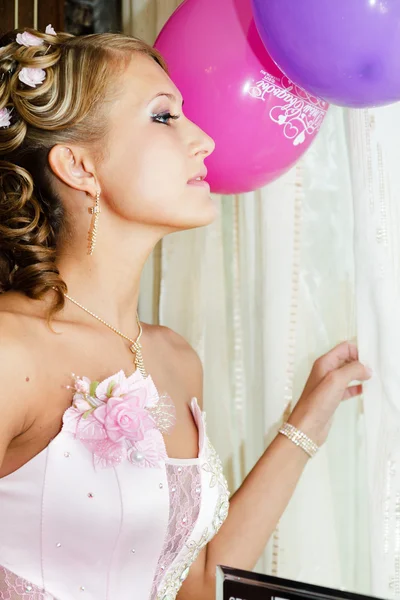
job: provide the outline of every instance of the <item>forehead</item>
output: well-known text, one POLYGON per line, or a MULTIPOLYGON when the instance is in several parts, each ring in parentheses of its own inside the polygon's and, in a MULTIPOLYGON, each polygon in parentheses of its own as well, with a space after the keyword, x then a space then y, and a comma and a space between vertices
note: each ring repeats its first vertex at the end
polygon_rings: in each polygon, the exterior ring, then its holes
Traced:
POLYGON ((130 106, 135 105, 139 106, 146 105, 158 94, 162 92, 171 94, 176 97, 179 103, 182 99, 179 91, 163 68, 152 58, 143 54, 137 52, 133 54, 126 68, 121 74, 120 100, 123 102, 128 102, 130 106))

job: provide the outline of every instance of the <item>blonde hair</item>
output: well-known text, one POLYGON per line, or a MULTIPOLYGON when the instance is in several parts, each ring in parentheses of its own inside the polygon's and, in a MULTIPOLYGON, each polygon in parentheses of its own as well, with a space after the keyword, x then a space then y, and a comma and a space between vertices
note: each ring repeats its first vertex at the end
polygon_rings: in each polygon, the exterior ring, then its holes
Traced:
POLYGON ((19 290, 31 298, 39 299, 53 287, 57 293, 51 316, 63 307, 67 286, 61 278, 55 262, 57 241, 65 227, 65 215, 62 203, 52 187, 52 175, 47 159, 50 149, 56 144, 74 143, 93 147, 100 161, 105 153, 101 149, 108 132, 106 106, 114 97, 116 90, 112 84, 135 52, 150 56, 167 72, 167 67, 160 54, 141 40, 121 34, 106 33, 75 37, 67 33, 47 34, 28 28, 11 32, 0 38, 0 109, 7 108, 11 113, 10 127, 0 127, 0 293, 9 290, 19 290), (35 88, 31 88, 20 81, 18 76, 23 67, 45 69, 46 79, 35 88), (27 47, 16 43, 16 35, 25 31, 43 40, 43 44, 27 47))

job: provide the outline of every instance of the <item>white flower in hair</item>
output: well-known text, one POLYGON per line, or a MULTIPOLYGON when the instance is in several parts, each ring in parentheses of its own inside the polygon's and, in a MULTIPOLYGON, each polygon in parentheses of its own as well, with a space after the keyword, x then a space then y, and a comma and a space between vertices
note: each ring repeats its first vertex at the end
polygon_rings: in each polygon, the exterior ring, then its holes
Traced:
POLYGON ((57 35, 55 30, 54 29, 50 23, 49 26, 48 24, 45 30, 45 33, 53 35, 57 35))
POLYGON ((36 68, 29 68, 23 67, 18 76, 19 80, 31 87, 34 88, 45 80, 46 76, 45 70, 36 68))
POLYGON ((23 45, 27 47, 32 46, 37 46, 42 45, 43 41, 43 40, 37 37, 30 33, 25 31, 24 33, 18 33, 16 37, 16 42, 21 45, 23 45))
POLYGON ((11 123, 10 116, 11 112, 6 108, 4 108, 0 110, 0 127, 9 127, 11 123))

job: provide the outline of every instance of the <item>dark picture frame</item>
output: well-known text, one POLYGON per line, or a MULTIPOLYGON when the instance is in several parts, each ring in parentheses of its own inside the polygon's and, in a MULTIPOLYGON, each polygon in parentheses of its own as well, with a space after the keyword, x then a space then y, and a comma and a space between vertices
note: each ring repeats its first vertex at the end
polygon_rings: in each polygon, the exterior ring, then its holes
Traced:
POLYGON ((216 583, 217 589, 216 600, 376 600, 376 598, 346 591, 299 582, 224 566, 218 566, 216 583))
POLYGON ((95 33, 114 32, 120 32, 122 25, 122 11, 121 0, 65 0, 64 8, 65 18, 65 31, 77 35, 83 35, 95 33))

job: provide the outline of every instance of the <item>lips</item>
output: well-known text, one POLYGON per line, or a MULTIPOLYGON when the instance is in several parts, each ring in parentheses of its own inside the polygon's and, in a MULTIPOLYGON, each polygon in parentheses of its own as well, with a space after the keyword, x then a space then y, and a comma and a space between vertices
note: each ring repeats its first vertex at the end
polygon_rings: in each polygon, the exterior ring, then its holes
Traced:
POLYGON ((197 183, 204 181, 207 175, 207 170, 208 169, 204 168, 196 174, 191 178, 187 181, 188 184, 197 183))

